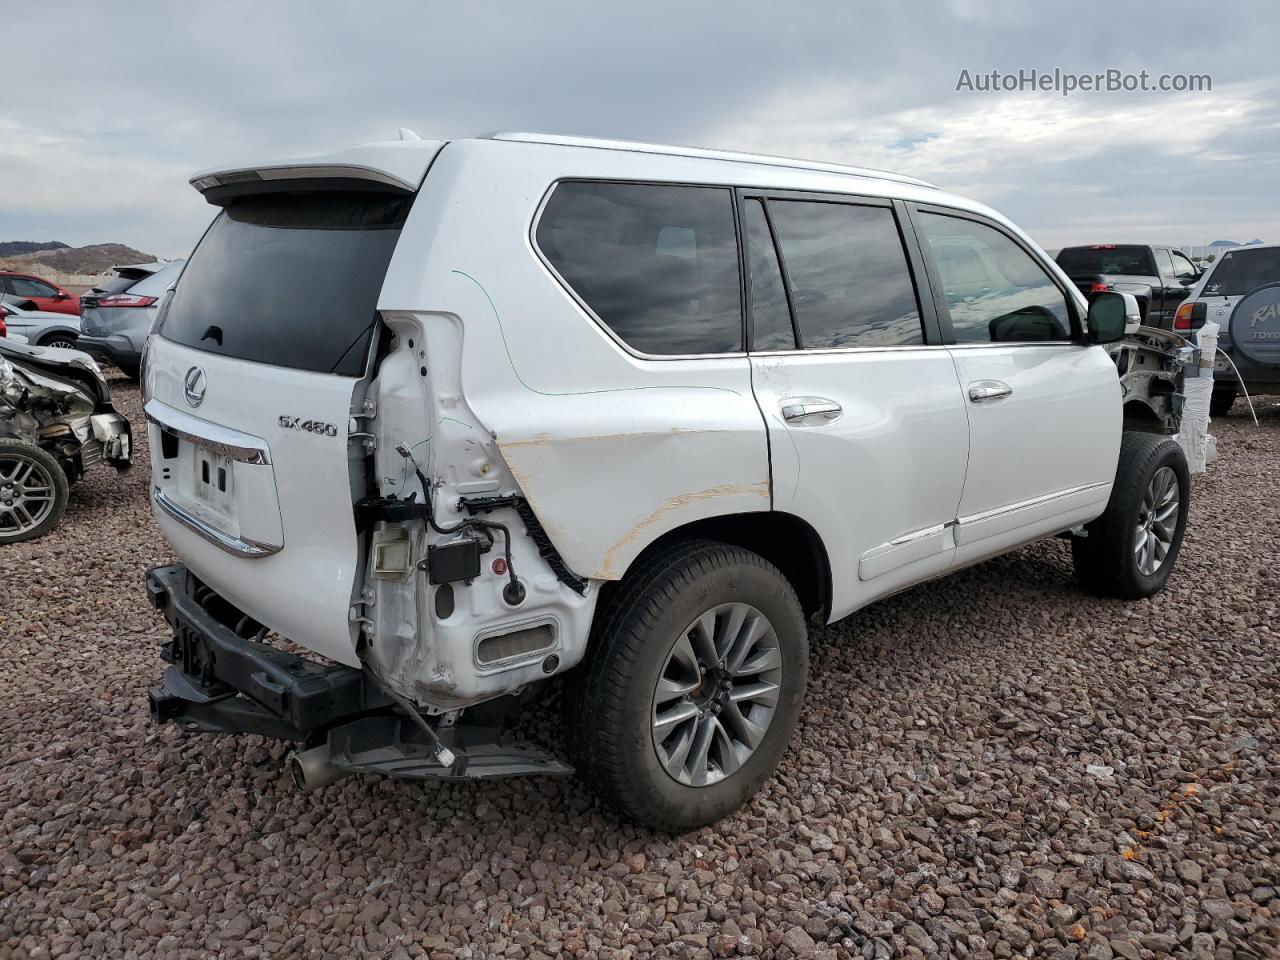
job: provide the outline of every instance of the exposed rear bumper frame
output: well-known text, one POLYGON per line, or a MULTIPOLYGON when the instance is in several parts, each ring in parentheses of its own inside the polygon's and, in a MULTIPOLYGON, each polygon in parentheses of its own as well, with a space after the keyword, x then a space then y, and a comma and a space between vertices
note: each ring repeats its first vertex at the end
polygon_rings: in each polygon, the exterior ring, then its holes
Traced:
POLYGON ((197 730, 210 713, 218 715, 213 732, 260 733, 302 741, 313 733, 372 710, 391 707, 391 700, 359 670, 341 665, 322 665, 260 641, 266 631, 208 588, 181 564, 149 569, 145 579, 152 604, 161 611, 173 632, 173 639, 162 648, 162 658, 174 665, 167 671, 164 684, 152 690, 153 715, 158 722, 185 717, 197 723, 183 725, 197 730), (269 734, 263 725, 278 731, 269 734))
POLYGON ((410 779, 468 779, 532 774, 569 775, 572 769, 541 748, 504 739, 501 729, 511 698, 471 708, 465 721, 424 730, 422 718, 411 719, 374 679, 361 670, 342 665, 317 663, 261 641, 267 630, 218 595, 181 564, 150 568, 145 579, 152 604, 162 612, 174 635, 162 648, 161 657, 170 663, 160 684, 148 691, 152 718, 158 724, 174 721, 189 732, 254 734, 301 743, 310 749, 291 757, 290 767, 299 786, 311 789, 352 773, 376 773, 410 779), (452 762, 442 765, 440 745, 452 762))

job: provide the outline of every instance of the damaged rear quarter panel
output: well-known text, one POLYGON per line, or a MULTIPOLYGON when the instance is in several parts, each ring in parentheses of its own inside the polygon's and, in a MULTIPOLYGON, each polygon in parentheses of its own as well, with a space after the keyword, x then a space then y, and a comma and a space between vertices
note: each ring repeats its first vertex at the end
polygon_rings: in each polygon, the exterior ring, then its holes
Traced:
POLYGON ((646 545, 674 528, 703 517, 770 509, 770 492, 762 424, 755 406, 739 403, 740 395, 694 396, 676 388, 639 398, 621 393, 590 400, 565 398, 536 405, 541 415, 535 420, 508 423, 497 439, 500 453, 553 540, 573 569, 593 579, 617 580, 646 545))
MULTIPOLYGON (((536 145, 464 141, 442 149, 415 203, 390 266, 378 308, 454 317, 463 339, 457 363, 460 397, 436 396, 441 413, 464 407, 494 440, 504 465, 572 572, 594 580, 618 579, 647 544, 676 527, 704 517, 771 509, 768 440, 752 390, 750 364, 744 354, 657 361, 633 356, 611 339, 540 261, 529 236, 542 198, 556 180, 578 176, 631 176, 635 168, 626 156, 536 145)), ((695 180, 705 172, 685 158, 653 158, 655 171, 668 168, 673 181, 695 180)), ((425 360, 427 372, 456 363, 431 342, 425 360)), ((449 395, 453 389, 436 379, 431 388, 449 395)))

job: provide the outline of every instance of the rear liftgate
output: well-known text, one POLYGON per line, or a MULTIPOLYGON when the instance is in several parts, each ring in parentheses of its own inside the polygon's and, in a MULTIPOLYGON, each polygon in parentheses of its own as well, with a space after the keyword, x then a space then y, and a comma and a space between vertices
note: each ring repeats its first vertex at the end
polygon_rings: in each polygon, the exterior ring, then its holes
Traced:
POLYGON ((175 722, 188 732, 251 734, 299 742, 304 748, 290 754, 287 763, 296 785, 305 790, 317 789, 353 773, 373 773, 409 779, 450 779, 491 778, 535 774, 567 777, 574 771, 546 750, 504 737, 501 727, 518 701, 508 696, 467 710, 464 718, 445 713, 432 725, 408 701, 386 688, 369 671, 306 659, 264 642, 267 630, 212 591, 181 564, 149 569, 146 576, 148 594, 173 631, 173 639, 162 648, 162 656, 169 664, 161 685, 149 690, 150 710, 155 723, 175 722))

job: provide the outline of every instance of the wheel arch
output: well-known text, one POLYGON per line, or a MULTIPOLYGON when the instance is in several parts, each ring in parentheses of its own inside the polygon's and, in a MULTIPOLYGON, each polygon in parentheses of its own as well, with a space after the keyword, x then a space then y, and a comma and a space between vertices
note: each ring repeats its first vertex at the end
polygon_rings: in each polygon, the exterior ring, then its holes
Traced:
POLYGON ((1160 416, 1150 405, 1140 399, 1131 399, 1123 405, 1123 430, 1127 432, 1137 432, 1167 435, 1169 432, 1160 416))
POLYGON ((48 328, 42 332, 36 341, 36 345, 42 346, 55 339, 64 338, 74 341, 78 340, 81 336, 80 332, 69 326, 67 327, 60 327, 48 328))
POLYGON ((791 584, 807 617, 825 623, 830 615, 832 600, 832 582, 829 556, 821 536, 808 522, 793 514, 779 511, 762 511, 721 515, 695 520, 666 532, 647 545, 630 564, 620 580, 606 582, 602 588, 597 610, 606 608, 611 597, 630 572, 656 551, 665 550, 678 543, 697 540, 713 541, 740 547, 758 554, 778 568, 791 584))

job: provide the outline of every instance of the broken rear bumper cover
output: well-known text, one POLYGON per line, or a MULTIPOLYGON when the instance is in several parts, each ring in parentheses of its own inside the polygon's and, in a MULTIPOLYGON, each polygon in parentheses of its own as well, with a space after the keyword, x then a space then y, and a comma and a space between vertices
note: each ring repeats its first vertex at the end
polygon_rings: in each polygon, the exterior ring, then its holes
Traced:
POLYGON ((529 745, 503 742, 499 719, 492 710, 478 710, 476 718, 428 729, 421 719, 410 716, 367 672, 340 664, 326 664, 300 657, 263 641, 267 630, 212 590, 181 564, 148 569, 145 580, 150 601, 164 616, 174 635, 160 650, 169 665, 160 684, 149 690, 150 713, 155 723, 174 722, 188 732, 258 735, 297 742, 308 749, 290 756, 289 767, 297 785, 310 790, 352 773, 375 773, 408 778, 472 778, 535 774, 568 775, 573 771, 548 752, 529 745))

